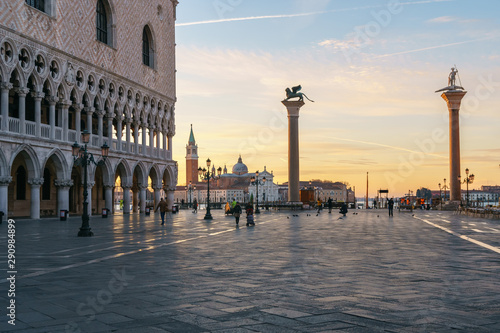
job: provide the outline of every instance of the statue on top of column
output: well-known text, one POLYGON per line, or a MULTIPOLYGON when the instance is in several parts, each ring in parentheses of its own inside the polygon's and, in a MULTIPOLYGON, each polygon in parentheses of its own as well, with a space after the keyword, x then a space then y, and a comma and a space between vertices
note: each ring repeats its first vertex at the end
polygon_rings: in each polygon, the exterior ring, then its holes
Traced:
POLYGON ((285 101, 287 101, 292 98, 300 98, 297 100, 302 102, 304 97, 306 97, 309 101, 314 102, 313 100, 309 99, 307 95, 304 93, 298 92, 302 89, 301 85, 300 85, 290 88, 286 88, 285 90, 286 94, 286 98, 285 101))
POLYGON ((452 67, 451 70, 451 71, 448 77, 448 86, 439 90, 438 90, 435 92, 448 91, 461 90, 465 90, 463 87, 456 85, 456 78, 458 74, 458 70, 456 67, 452 67))

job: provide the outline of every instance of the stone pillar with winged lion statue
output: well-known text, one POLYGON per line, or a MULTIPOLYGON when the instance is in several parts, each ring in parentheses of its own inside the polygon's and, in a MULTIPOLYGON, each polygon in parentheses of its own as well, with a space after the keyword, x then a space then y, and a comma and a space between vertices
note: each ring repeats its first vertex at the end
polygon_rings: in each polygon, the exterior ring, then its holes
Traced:
POLYGON ((299 91, 303 88, 299 85, 291 88, 286 88, 286 99, 282 101, 283 105, 287 108, 288 116, 288 194, 288 204, 301 204, 300 197, 300 188, 299 183, 300 179, 299 156, 299 128, 298 121, 300 108, 305 104, 304 97, 313 102, 303 93, 299 91), (290 100, 297 98, 299 100, 290 100))
POLYGON ((467 93, 463 87, 456 85, 456 80, 458 72, 457 68, 452 68, 448 78, 448 86, 435 92, 442 92, 441 97, 446 101, 449 112, 449 147, 450 169, 450 200, 455 207, 461 200, 461 183, 459 179, 460 173, 460 142, 459 119, 459 113, 462 99, 467 93))

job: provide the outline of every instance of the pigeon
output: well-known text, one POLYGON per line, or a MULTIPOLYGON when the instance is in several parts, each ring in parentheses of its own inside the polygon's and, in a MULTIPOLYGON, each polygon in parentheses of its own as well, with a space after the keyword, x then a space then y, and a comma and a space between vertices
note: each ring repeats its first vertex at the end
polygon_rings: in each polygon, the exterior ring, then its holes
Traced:
POLYGON ((316 216, 319 216, 319 214, 316 214, 316 216))
POLYGON ((376 216, 379 217, 379 215, 376 216))
POLYGON ((289 219, 289 216, 287 216, 287 219, 289 219))

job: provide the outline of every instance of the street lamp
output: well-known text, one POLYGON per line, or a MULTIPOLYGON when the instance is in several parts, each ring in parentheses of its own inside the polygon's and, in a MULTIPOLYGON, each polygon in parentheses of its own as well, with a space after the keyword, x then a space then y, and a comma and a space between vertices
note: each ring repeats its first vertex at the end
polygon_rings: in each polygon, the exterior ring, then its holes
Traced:
POLYGON ((259 195, 258 188, 259 184, 262 185, 264 185, 266 181, 266 179, 264 176, 262 180, 259 180, 259 171, 257 170, 255 174, 255 176, 252 176, 251 181, 255 186, 256 184, 256 205, 255 214, 259 214, 260 212, 258 204, 258 199, 259 195))
POLYGON ((192 194, 196 189, 196 185, 192 185, 192 181, 190 181, 188 185, 185 188, 188 194, 188 207, 191 207, 192 201, 192 194))
POLYGON ((441 189, 441 183, 439 183, 438 186, 439 186, 440 196, 440 201, 441 211, 442 209, 442 203, 443 201, 441 191, 442 187, 441 189))
MULTIPOLYGON (((469 207, 469 184, 472 184, 474 180, 474 174, 471 174, 469 177, 469 170, 467 167, 465 171, 466 173, 466 177, 463 181, 466 185, 467 192, 466 197, 466 207, 469 207)), ((462 183, 460 174, 458 177, 459 182, 462 183)))
POLYGON ((211 161, 210 159, 207 159, 206 163, 207 167, 207 169, 203 168, 198 168, 198 172, 201 179, 207 181, 207 206, 206 213, 204 217, 205 220, 209 220, 213 219, 211 214, 210 211, 210 180, 212 179, 216 179, 220 176, 222 172, 222 168, 220 166, 217 170, 218 176, 215 176, 215 167, 212 168, 212 171, 210 171, 211 161))
POLYGON ((81 135, 84 146, 80 146, 76 141, 72 146, 72 155, 74 158, 74 164, 75 166, 79 165, 83 167, 84 179, 84 184, 83 195, 84 199, 83 204, 82 225, 78 234, 79 237, 87 237, 94 236, 89 224, 88 205, 88 186, 87 169, 91 162, 92 163, 97 166, 104 165, 106 159, 109 153, 109 146, 105 142, 101 148, 102 159, 96 162, 93 154, 87 151, 87 145, 89 142, 90 134, 88 130, 84 130, 81 135))
POLYGON ((443 191, 444 189, 444 196, 443 201, 446 201, 446 189, 450 188, 448 186, 447 188, 446 182, 446 178, 444 178, 443 191))

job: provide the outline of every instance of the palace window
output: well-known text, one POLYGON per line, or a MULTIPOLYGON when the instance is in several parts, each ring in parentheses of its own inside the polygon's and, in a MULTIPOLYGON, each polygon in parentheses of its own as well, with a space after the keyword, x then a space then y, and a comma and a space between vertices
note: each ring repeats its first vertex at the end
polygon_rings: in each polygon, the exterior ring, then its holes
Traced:
POLYGON ((98 40, 106 44, 108 44, 108 30, 107 15, 105 7, 102 0, 98 0, 97 2, 96 13, 96 22, 97 36, 97 40, 98 40))
POLYGON ((143 64, 152 68, 154 68, 154 58, 153 43, 152 34, 150 28, 146 25, 143 30, 143 64))
POLYGON ((30 6, 43 12, 45 12, 45 1, 43 0, 26 0, 26 3, 30 6))

